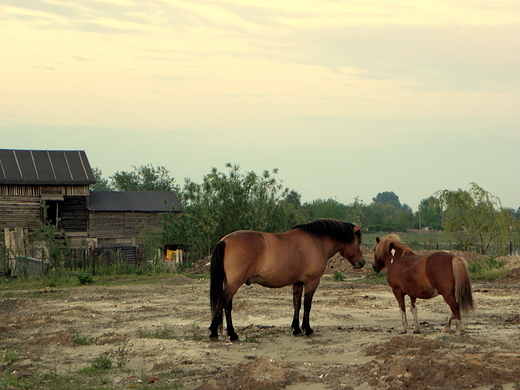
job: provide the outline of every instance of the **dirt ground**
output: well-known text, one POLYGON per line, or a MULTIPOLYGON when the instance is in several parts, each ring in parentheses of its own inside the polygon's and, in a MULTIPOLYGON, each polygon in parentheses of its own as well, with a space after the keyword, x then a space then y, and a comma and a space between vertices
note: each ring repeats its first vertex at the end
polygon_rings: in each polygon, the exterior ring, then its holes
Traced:
MULTIPOLYGON (((209 280, 175 276, 161 283, 118 287, 93 285, 62 289, 47 288, 35 293, 12 292, 0 295, 0 348, 5 357, 0 362, 0 371, 26 376, 40 375, 50 371, 58 376, 77 372, 92 365, 97 356, 106 356, 119 365, 108 372, 110 389, 142 388, 225 389, 287 389, 291 390, 346 389, 520 389, 520 291, 518 258, 507 263, 515 277, 493 282, 473 282, 476 309, 465 321, 467 333, 460 336, 440 333, 448 310, 441 297, 418 302, 422 335, 399 335, 401 321, 396 301, 387 285, 369 285, 361 280, 370 270, 354 271, 339 258, 331 260, 314 299, 310 322, 316 333, 311 337, 293 337, 289 326, 292 318, 291 287, 274 290, 255 285, 242 287, 236 296, 233 314, 240 341, 232 343, 223 335, 218 342, 209 342, 209 280), (77 336, 94 339, 91 345, 77 345, 77 336), (345 276, 345 281, 334 281, 333 274, 339 270, 345 276)), ((17 389, 15 384, 3 388, 17 389)))

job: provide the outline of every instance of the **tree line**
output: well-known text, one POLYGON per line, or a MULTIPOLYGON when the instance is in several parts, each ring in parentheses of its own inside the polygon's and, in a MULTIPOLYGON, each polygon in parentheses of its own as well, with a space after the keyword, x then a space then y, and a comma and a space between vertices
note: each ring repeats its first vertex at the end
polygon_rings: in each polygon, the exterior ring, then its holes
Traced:
POLYGON ((214 168, 198 183, 186 178, 181 188, 165 167, 148 165, 136 167, 131 171, 119 171, 106 180, 98 168, 92 169, 97 182, 91 189, 98 191, 176 191, 183 206, 182 213, 175 218, 170 214, 160 215, 161 232, 152 236, 158 246, 174 243, 189 247, 194 258, 206 257, 220 238, 233 231, 247 229, 274 232, 282 232, 298 224, 318 218, 335 218, 362 225, 365 232, 401 232, 426 229, 441 230, 457 243, 461 249, 477 251, 482 254, 491 253, 495 248, 502 247, 512 236, 518 237, 520 217, 520 208, 516 210, 502 207, 500 199, 472 182, 469 190, 439 191, 422 200, 416 213, 406 204, 401 204, 398 196, 392 191, 379 192, 368 205, 356 198, 353 203, 345 205, 331 198, 302 203, 300 194, 283 186, 276 178, 277 170, 265 171, 260 174, 253 172, 242 172, 238 165, 227 164, 225 173, 214 168))

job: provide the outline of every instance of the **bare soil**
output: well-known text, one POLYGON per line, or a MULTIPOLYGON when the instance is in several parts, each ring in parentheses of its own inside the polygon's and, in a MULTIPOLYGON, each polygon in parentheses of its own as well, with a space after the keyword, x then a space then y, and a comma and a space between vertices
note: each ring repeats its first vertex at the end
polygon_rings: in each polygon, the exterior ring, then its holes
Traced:
MULTIPOLYGON (((520 292, 518 259, 508 259, 512 277, 493 282, 473 282, 476 309, 465 321, 467 333, 461 336, 441 333, 448 309, 441 297, 418 302, 422 335, 399 335, 401 321, 396 301, 387 285, 369 285, 361 280, 369 270, 354 271, 339 258, 333 258, 314 299, 310 322, 316 333, 310 337, 293 337, 289 326, 292 318, 291 288, 267 289, 256 285, 242 287, 236 296, 233 314, 240 341, 231 343, 224 334, 218 342, 209 342, 209 280, 174 276, 162 283, 125 286, 85 286, 63 289, 46 289, 36 292, 13 292, 0 298, 0 348, 5 357, 0 360, 0 371, 24 377, 46 374, 69 375, 91 366, 97 357, 106 356, 114 362, 114 368, 107 372, 109 389, 143 388, 224 389, 357 389, 520 389, 520 292), (94 339, 91 345, 78 345, 74 335, 94 339), (341 271, 346 281, 335 281, 332 274, 341 271)), ((203 261, 195 271, 204 273, 203 261)), ((18 389, 17 385, 9 384, 3 388, 18 389)))

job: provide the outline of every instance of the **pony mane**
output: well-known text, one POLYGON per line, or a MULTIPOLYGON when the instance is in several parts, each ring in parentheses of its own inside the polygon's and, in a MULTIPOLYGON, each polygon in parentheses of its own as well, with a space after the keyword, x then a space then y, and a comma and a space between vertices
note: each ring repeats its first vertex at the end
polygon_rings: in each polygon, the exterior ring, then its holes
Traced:
POLYGON ((345 243, 349 243, 353 241, 356 235, 361 239, 361 231, 359 230, 354 233, 354 229, 355 225, 351 223, 341 221, 336 219, 323 218, 295 226, 291 229, 299 229, 302 231, 319 238, 328 237, 339 242, 345 243))
POLYGON ((393 244, 397 248, 401 249, 402 255, 406 255, 410 254, 414 255, 418 254, 410 248, 403 244, 400 240, 399 236, 395 234, 390 234, 382 238, 381 238, 375 249, 375 254, 382 259, 384 255, 390 251, 390 245, 393 244))

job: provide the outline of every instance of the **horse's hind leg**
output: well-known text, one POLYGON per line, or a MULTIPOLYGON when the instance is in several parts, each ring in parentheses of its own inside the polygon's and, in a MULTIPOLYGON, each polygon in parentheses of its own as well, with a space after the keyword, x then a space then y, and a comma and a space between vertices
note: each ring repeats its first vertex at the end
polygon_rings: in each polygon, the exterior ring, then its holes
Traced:
POLYGON ((449 307, 448 316, 447 322, 443 329, 443 333, 450 333, 451 323, 454 318, 456 327, 455 333, 458 335, 466 333, 465 332, 464 326, 462 322, 461 317, 459 305, 456 301, 454 296, 452 294, 448 295, 442 295, 449 307))
POLYGON ((231 314, 232 308, 232 299, 234 295, 237 291, 239 287, 227 285, 224 289, 222 298, 218 304, 214 311, 212 320, 211 324, 209 328, 211 332, 210 336, 210 340, 214 341, 218 340, 219 332, 223 325, 223 312, 225 311, 227 327, 227 332, 232 342, 238 339, 238 337, 233 327, 231 314))
POLYGON ((293 285, 293 303, 294 311, 293 320, 291 326, 293 330, 293 335, 297 336, 301 335, 302 331, 299 324, 299 315, 301 307, 302 294, 303 290, 303 283, 297 283, 293 285))
POLYGON ((418 311, 416 303, 417 298, 413 297, 410 297, 411 301, 411 311, 413 316, 414 322, 414 333, 419 334, 420 332, 420 328, 418 320, 418 311))
POLYGON ((215 309, 210 327, 209 328, 211 332, 210 336, 210 340, 215 341, 217 341, 219 336, 219 329, 220 329, 222 325, 223 315, 223 309, 222 307, 215 309))
POLYGON ((225 307, 225 311, 227 328, 227 333, 230 338, 230 341, 236 341, 238 340, 238 336, 235 331, 234 328, 232 321, 232 315, 231 315, 233 303, 232 302, 232 297, 228 302, 225 307))

